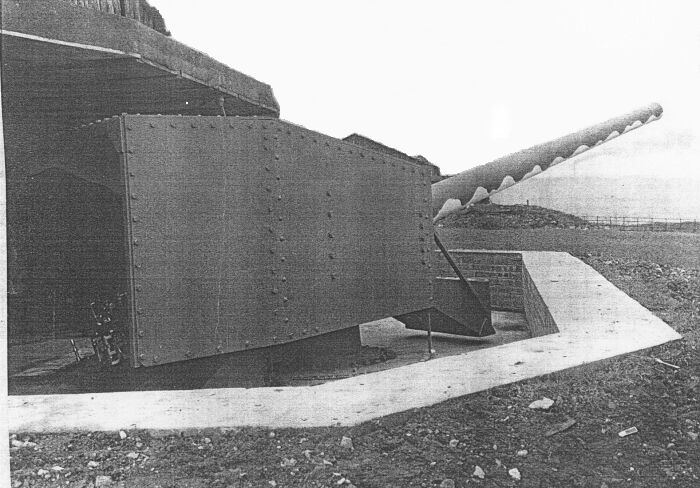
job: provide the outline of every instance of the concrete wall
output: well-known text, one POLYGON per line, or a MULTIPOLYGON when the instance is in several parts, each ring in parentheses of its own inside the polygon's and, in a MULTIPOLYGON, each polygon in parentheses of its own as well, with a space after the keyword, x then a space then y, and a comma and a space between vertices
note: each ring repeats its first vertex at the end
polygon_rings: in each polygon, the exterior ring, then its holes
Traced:
POLYGON ((85 7, 104 12, 134 19, 151 28, 161 33, 169 36, 170 34, 166 27, 164 20, 158 9, 149 5, 147 0, 64 0, 80 7, 85 7))
MULTIPOLYGON (((533 338, 558 332, 558 328, 547 305, 539 292, 535 283, 523 262, 522 253, 513 251, 475 250, 451 250, 450 254, 466 278, 486 278, 490 281, 491 309, 497 311, 508 311, 524 313, 528 323, 528 328, 533 338)), ((456 276, 443 254, 439 252, 435 260, 436 276, 456 276)))
POLYGON ((558 332, 558 328, 553 318, 547 305, 541 295, 526 266, 522 266, 523 298, 526 318, 528 324, 528 328, 532 337, 537 337, 558 332))
MULTIPOLYGON (((453 250, 449 252, 466 278, 487 278, 490 282, 491 304, 492 310, 503 311, 525 312, 525 307, 523 301, 523 287, 522 258, 520 253, 508 251, 453 250)), ((457 276, 454 272, 442 254, 438 251, 434 260, 436 276, 457 276)))

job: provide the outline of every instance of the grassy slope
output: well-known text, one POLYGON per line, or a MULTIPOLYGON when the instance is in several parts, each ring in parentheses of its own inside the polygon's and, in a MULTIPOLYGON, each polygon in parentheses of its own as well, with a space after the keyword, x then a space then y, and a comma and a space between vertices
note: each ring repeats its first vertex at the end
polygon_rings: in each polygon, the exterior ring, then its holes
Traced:
POLYGON ((358 487, 438 487, 446 479, 454 480, 456 486, 592 486, 700 486, 700 442, 692 437, 700 432, 698 396, 700 373, 698 310, 700 242, 698 236, 545 229, 535 230, 484 231, 468 229, 442 229, 441 234, 451 247, 564 250, 579 256, 685 336, 683 340, 646 351, 453 400, 428 408, 394 415, 351 428, 285 430, 272 434, 258 429, 154 437, 146 432, 132 432, 123 442, 116 433, 35 436, 40 451, 23 448, 12 453, 13 479, 18 482, 30 478, 41 486, 55 486, 70 471, 74 487, 84 479, 87 487, 96 474, 107 474, 129 486, 274 486, 334 486, 344 476, 358 487), (548 413, 527 409, 528 403, 544 395, 558 400, 548 413), (30 473, 57 465, 65 468, 60 477, 41 480, 30 473), (567 431, 548 437, 543 433, 570 417, 577 423, 567 431), (634 425, 640 433, 621 439, 616 433, 634 425), (339 446, 342 435, 353 438, 353 452, 339 446), (484 481, 471 477, 476 464, 487 473, 484 481), (518 468, 523 478, 517 483, 507 473, 510 468, 518 468), (680 366, 679 371, 655 362, 652 356, 680 366), (99 461, 99 468, 87 470, 88 460, 99 461), (140 453, 136 461, 125 456, 129 452, 140 453), (525 457, 515 454, 522 449, 529 451, 525 457))

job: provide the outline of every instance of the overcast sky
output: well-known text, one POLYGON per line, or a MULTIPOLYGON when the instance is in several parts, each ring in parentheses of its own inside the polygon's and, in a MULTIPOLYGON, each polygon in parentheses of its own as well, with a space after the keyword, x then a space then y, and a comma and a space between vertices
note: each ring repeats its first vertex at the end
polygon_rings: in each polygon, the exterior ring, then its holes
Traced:
POLYGON ((174 38, 272 86, 284 119, 336 137, 358 132, 412 155, 421 154, 440 166, 444 173, 453 173, 626 112, 654 100, 665 108, 664 131, 694 132, 694 117, 700 107, 700 39, 697 19, 700 11, 693 2, 645 1, 498 1, 482 2, 448 1, 294 1, 150 0, 161 12, 174 38))

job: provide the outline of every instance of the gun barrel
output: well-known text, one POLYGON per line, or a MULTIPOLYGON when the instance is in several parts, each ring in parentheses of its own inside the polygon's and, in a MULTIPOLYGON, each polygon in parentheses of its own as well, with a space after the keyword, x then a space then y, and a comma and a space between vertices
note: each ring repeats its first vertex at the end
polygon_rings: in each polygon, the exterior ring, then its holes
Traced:
POLYGON ((657 103, 653 103, 626 114, 586 128, 570 134, 497 159, 489 163, 470 169, 432 185, 432 210, 436 221, 466 205, 477 202, 520 181, 535 175, 575 155, 661 117, 664 109, 657 103))

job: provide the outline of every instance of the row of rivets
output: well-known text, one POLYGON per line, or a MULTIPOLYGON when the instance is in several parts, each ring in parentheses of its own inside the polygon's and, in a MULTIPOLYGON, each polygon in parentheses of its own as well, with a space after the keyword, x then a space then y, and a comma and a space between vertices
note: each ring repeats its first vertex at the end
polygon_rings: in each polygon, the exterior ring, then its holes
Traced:
MULTIPOLYGON (((276 237, 271 243, 272 248, 276 248, 282 254, 279 258, 279 261, 273 260, 271 271, 273 282, 273 288, 279 296, 278 306, 274 309, 274 314, 284 325, 289 323, 287 304, 289 302, 287 278, 285 272, 286 257, 284 256, 287 239, 283 233, 278 230, 280 223, 284 221, 282 213, 282 206, 279 202, 283 202, 283 186, 281 183, 281 166, 283 159, 281 151, 282 147, 279 136, 282 132, 282 126, 276 126, 276 133, 272 137, 274 141, 273 161, 270 165, 270 170, 266 172, 272 177, 274 174, 274 179, 271 183, 275 190, 277 204, 271 202, 270 224, 270 228, 273 229, 272 235, 276 237)), ((272 339, 277 342, 277 335, 272 339)), ((286 134, 290 134, 289 129, 286 134)))

